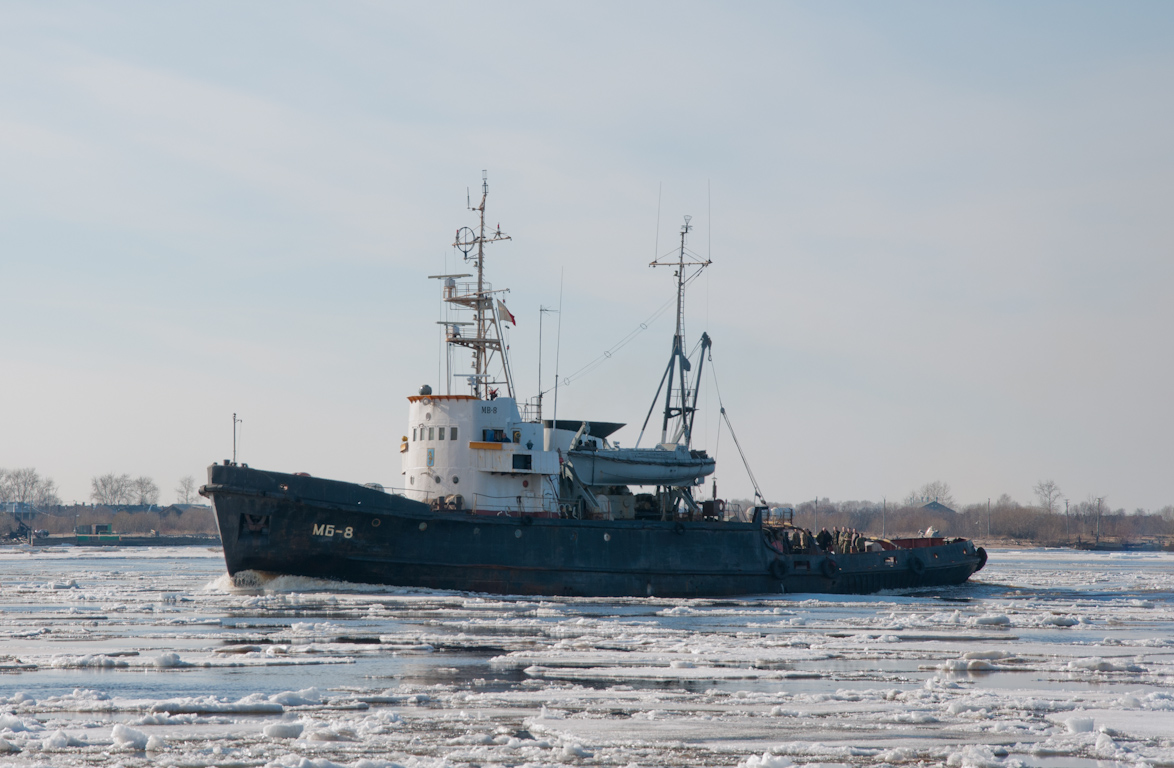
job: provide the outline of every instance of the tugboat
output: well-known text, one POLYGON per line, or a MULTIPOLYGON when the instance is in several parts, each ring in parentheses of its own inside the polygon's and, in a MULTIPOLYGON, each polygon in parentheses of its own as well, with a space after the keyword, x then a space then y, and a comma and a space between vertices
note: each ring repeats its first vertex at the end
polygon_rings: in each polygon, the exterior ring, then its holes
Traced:
POLYGON ((426 385, 408 399, 408 428, 401 445, 403 488, 394 489, 257 469, 231 461, 212 465, 200 493, 211 500, 218 522, 228 572, 295 575, 354 582, 519 595, 712 597, 790 592, 849 593, 961 584, 986 563, 986 552, 969 540, 936 538, 820 542, 810 532, 774 518, 751 473, 757 503, 746 511, 713 499, 697 500, 694 491, 715 471, 714 459, 691 444, 702 367, 711 344, 703 333, 694 362, 684 351, 684 299, 686 286, 711 263, 687 251, 688 216, 673 254, 651 263, 676 269, 676 324, 670 359, 635 448, 622 448, 607 439, 623 424, 542 417, 542 395, 519 404, 501 326, 513 319, 500 296, 485 279, 485 246, 511 238, 486 226, 487 180, 483 179, 477 229, 459 228, 453 245, 476 272, 432 276, 441 281, 446 342, 451 352, 462 348, 472 352, 471 372, 454 374, 467 381, 468 392, 452 394, 452 369, 442 395, 426 385), (664 396, 659 441, 650 447, 639 447, 662 392, 664 396))

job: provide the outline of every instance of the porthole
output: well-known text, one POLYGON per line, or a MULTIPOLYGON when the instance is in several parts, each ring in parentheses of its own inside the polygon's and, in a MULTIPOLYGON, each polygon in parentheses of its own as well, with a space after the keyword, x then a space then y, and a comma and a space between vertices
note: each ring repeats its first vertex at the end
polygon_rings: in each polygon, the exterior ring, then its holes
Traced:
POLYGON ((480 531, 479 527, 475 527, 473 531, 474 536, 475 535, 479 535, 480 533, 480 531))
POLYGON ((415 479, 414 475, 409 478, 409 483, 413 485, 414 485, 415 479))
POLYGON ((425 531, 428 527, 426 522, 421 522, 418 527, 420 531, 425 531))
POLYGON ((459 482, 459 477, 455 475, 452 478, 452 483, 454 484, 458 484, 459 482))
POLYGON ((431 420, 432 416, 430 412, 425 414, 425 419, 427 420, 431 420))
POLYGON ((379 527, 381 523, 380 519, 376 518, 375 518, 371 520, 371 526, 374 527, 379 527))
POLYGON ((515 538, 521 538, 522 536, 522 532, 520 529, 516 529, 515 532, 515 538))
POLYGON ((604 541, 610 541, 611 539, 610 533, 604 533, 604 541))

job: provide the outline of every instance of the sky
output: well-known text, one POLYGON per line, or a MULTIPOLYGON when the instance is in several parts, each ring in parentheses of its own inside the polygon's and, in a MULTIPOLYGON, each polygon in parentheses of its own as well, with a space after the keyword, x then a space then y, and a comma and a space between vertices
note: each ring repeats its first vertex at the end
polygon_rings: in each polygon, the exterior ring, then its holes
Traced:
MULTIPOLYGON (((438 284, 426 276, 456 269, 451 234, 474 221, 465 197, 489 171, 488 219, 513 238, 488 250, 486 273, 518 319, 509 339, 520 397, 536 394, 540 306, 563 308, 543 321, 543 388, 553 385, 556 346, 563 377, 606 351, 673 297, 673 274, 647 265, 677 244, 684 215, 693 216, 689 247, 714 262, 687 293, 687 338, 713 337, 712 373, 762 492, 772 501, 899 499, 928 481, 946 481, 961 504, 1007 495, 1028 504, 1035 483, 1051 479, 1075 502, 1097 495, 1128 511, 1173 505, 1174 144, 1174 7, 1167 3, 431 3, 3 3, 0 12, 0 467, 34 467, 57 482, 64 501, 88 499, 91 477, 111 472, 154 477, 168 502, 178 481, 232 455, 232 413, 241 417, 239 459, 257 467, 398 487, 408 400, 423 383, 439 387, 438 284)), ((619 442, 633 444, 671 350, 671 311, 596 369, 559 389, 559 418, 625 422, 619 442)), ((748 498, 752 489, 726 430, 718 428, 718 392, 707 372, 696 442, 717 454, 719 496, 748 498)))

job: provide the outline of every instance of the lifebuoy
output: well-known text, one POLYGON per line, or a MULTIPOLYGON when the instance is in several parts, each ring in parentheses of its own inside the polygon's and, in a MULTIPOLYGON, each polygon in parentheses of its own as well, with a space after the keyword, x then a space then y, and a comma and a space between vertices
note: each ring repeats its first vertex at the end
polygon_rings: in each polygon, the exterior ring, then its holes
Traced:
POLYGON ((925 561, 917 554, 910 556, 908 565, 910 570, 917 576, 920 576, 924 574, 926 567, 925 561))
POLYGON ((820 566, 821 573, 827 578, 834 578, 839 571, 840 570, 838 565, 832 558, 825 558, 822 562, 820 566))
POLYGON ((782 580, 786 575, 788 568, 786 561, 780 558, 776 558, 771 563, 769 569, 772 577, 777 580, 782 580))
POLYGON ((979 559, 979 562, 975 572, 982 570, 986 564, 988 559, 988 555, 986 551, 983 547, 977 547, 976 553, 979 559))

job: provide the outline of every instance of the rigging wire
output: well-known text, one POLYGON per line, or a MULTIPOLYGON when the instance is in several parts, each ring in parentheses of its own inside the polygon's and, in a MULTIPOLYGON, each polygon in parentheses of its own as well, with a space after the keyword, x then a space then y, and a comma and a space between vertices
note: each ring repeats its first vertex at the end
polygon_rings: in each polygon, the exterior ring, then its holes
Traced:
MULTIPOLYGON (((720 387, 717 381, 716 372, 711 364, 711 370, 713 374, 714 385, 717 396, 719 402, 720 414, 731 434, 733 440, 746 470, 755 492, 755 496, 764 506, 767 502, 762 493, 755 476, 750 466, 730 421, 720 393, 720 387)), ((720 438, 720 422, 719 424, 719 440, 720 438)), ((716 460, 716 450, 715 452, 715 462, 716 460)))
POLYGON ((562 385, 567 386, 577 379, 589 373, 610 358, 644 331, 675 303, 675 298, 667 302, 659 308, 649 317, 603 353, 580 368, 562 379, 562 385))
MULTIPOLYGON (((571 374, 561 379, 561 385, 567 386, 596 369, 600 365, 633 340, 644 331, 675 303, 675 298, 668 301, 617 343, 589 362, 571 374)), ((701 274, 700 270, 685 279, 684 285, 689 285, 701 274)), ((699 259, 699 255, 686 248, 685 252, 699 259)), ((550 389, 542 391, 544 395, 550 389)))
POLYGON ((754 487, 756 498, 764 505, 767 503, 762 493, 734 431, 725 408, 721 405, 720 413, 731 433, 732 438, 738 451, 753 487, 754 487))

